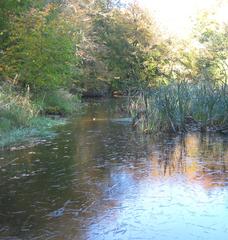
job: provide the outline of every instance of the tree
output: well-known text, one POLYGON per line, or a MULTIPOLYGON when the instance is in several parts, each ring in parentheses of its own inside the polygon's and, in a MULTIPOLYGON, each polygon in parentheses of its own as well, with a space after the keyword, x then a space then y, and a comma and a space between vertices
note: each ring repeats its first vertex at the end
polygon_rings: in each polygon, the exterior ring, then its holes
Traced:
POLYGON ((228 24, 220 24, 215 21, 210 19, 208 14, 204 14, 198 19, 198 24, 196 30, 196 37, 200 45, 199 55, 197 61, 199 76, 199 78, 213 81, 217 82, 221 81, 227 83, 228 65, 228 24))
POLYGON ((152 44, 154 36, 152 21, 138 5, 134 4, 127 8, 119 9, 114 9, 106 14, 100 13, 95 16, 93 23, 93 28, 95 43, 100 46, 95 53, 96 58, 101 59, 105 64, 110 74, 110 81, 113 89, 120 89, 129 91, 134 88, 143 87, 145 78, 144 73, 144 62, 147 56, 147 52, 152 44))
POLYGON ((23 87, 29 85, 31 89, 39 90, 40 88, 44 89, 53 88, 65 84, 73 77, 75 65, 77 63, 78 59, 75 53, 75 46, 74 37, 75 33, 72 28, 71 25, 62 18, 60 14, 56 14, 59 10, 57 5, 53 4, 48 4, 41 10, 32 8, 26 13, 12 17, 8 40, 4 42, 6 47, 3 51, 0 63, 3 69, 5 75, 9 81, 16 83, 23 87))

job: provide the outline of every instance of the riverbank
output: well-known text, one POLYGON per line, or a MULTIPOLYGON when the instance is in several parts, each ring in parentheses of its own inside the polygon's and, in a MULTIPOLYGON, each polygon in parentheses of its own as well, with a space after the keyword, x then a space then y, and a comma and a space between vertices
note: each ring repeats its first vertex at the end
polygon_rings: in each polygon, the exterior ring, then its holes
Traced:
POLYGON ((130 104, 130 112, 134 121, 133 125, 141 129, 147 133, 157 134, 167 132, 180 133, 178 132, 200 131, 204 132, 209 131, 220 132, 224 133, 228 132, 228 98, 227 83, 216 83, 208 81, 203 81, 197 83, 179 82, 173 83, 150 90, 142 92, 141 95, 133 99, 130 104))
POLYGON ((68 117, 77 111, 81 106, 81 102, 78 96, 69 94, 68 92, 63 90, 53 91, 48 94, 38 95, 33 95, 28 91, 24 93, 22 92, 16 91, 10 87, 5 87, 1 89, 0 98, 0 149, 7 149, 24 142, 28 142, 33 139, 51 136, 54 133, 51 129, 55 126, 60 125, 65 123, 67 117, 68 117))
POLYGON ((42 138, 47 138, 55 136, 55 132, 53 128, 57 126, 62 125, 66 122, 66 119, 62 118, 56 119, 52 119, 48 117, 38 117, 34 123, 29 126, 31 127, 25 127, 15 128, 1 134, 0 137, 0 151, 3 150, 15 150, 19 148, 23 148, 26 146, 31 145, 35 145, 39 142, 40 142, 42 138))

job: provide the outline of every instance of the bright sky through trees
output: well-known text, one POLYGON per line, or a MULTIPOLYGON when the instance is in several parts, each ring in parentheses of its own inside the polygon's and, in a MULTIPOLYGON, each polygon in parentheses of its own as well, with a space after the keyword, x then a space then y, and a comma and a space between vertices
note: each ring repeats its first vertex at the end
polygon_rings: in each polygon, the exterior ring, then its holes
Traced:
POLYGON ((224 21, 228 22, 228 0, 137 0, 141 5, 146 8, 152 13, 156 20, 165 32, 168 34, 176 35, 180 37, 185 37, 191 32, 193 24, 194 24, 194 20, 198 14, 204 10, 215 11, 216 13, 216 19, 219 19, 219 21, 224 21))

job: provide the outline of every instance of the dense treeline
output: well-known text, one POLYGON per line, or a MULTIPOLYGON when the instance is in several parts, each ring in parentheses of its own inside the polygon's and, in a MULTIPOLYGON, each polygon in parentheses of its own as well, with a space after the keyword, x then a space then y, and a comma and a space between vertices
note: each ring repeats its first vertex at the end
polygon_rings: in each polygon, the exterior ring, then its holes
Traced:
POLYGON ((78 0, 41 0, 37 1, 27 0, 2 0, 0 4, 0 84, 1 91, 0 100, 0 132, 23 126, 30 126, 36 116, 43 114, 67 114, 77 108, 79 96, 104 96, 116 91, 126 94, 136 94, 141 96, 133 101, 131 112, 135 121, 135 125, 140 125, 147 131, 171 130, 176 131, 186 129, 186 124, 190 121, 199 123, 201 128, 217 125, 226 126, 228 117, 227 88, 228 26, 216 23, 205 14, 200 16, 191 38, 185 41, 179 41, 173 38, 165 39, 161 34, 153 19, 135 3, 127 5, 117 0, 98 0, 92 1, 78 0), (202 108, 196 109, 196 105, 202 108))
POLYGON ((60 86, 72 87, 93 93, 104 94, 109 90, 128 90, 142 85, 149 79, 146 75, 147 69, 145 62, 149 58, 148 50, 156 43, 155 30, 151 19, 135 4, 128 6, 121 5, 119 1, 97 1, 89 6, 81 4, 81 1, 41 1, 28 1, 3 1, 1 8, 1 15, 3 19, 1 27, 1 60, 0 64, 2 72, 1 79, 23 87, 29 86, 34 91, 49 89, 53 89, 60 86), (102 89, 107 91, 104 93, 98 93, 102 89))

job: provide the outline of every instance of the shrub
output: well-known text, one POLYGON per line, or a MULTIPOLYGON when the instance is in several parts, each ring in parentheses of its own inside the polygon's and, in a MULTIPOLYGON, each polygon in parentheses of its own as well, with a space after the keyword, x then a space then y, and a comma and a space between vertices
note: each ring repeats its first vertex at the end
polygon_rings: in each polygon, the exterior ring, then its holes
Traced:
POLYGON ((52 91, 48 93, 45 93, 41 96, 37 96, 36 103, 40 108, 41 112, 45 114, 64 115, 70 114, 74 112, 80 103, 80 97, 77 95, 73 95, 71 94, 67 91, 61 89, 61 90, 52 91))

